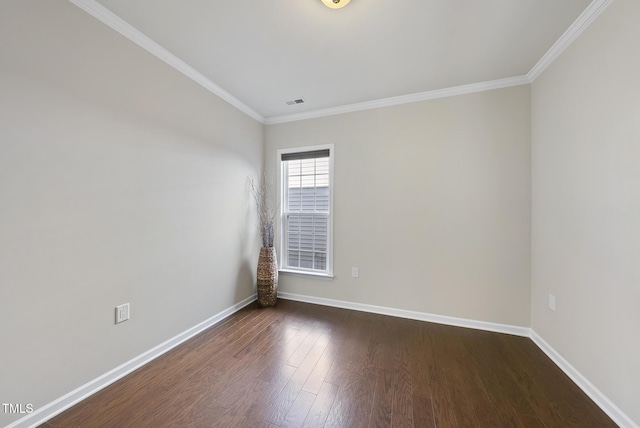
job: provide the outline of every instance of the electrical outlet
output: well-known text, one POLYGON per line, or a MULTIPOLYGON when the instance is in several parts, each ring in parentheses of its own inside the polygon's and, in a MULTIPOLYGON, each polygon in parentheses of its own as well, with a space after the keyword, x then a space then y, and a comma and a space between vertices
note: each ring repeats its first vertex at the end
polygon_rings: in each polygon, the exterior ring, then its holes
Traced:
POLYGON ((131 304, 127 303, 122 305, 116 306, 115 311, 115 323, 117 324, 125 321, 129 319, 130 315, 130 305, 131 304))
POLYGON ((352 267, 352 277, 354 278, 358 278, 359 276, 359 268, 355 267, 352 267))
POLYGON ((556 298, 554 295, 550 294, 549 295, 549 309, 553 310, 554 312, 556 309, 556 298))

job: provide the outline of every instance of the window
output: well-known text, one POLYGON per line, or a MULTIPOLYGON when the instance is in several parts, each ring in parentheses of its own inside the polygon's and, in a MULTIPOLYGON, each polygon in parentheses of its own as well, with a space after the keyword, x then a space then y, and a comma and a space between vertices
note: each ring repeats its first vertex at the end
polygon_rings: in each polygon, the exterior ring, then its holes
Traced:
POLYGON ((281 221, 280 226, 281 270, 302 273, 332 276, 332 253, 333 145, 287 150, 280 150, 278 154, 281 166, 280 175, 280 193, 281 221))

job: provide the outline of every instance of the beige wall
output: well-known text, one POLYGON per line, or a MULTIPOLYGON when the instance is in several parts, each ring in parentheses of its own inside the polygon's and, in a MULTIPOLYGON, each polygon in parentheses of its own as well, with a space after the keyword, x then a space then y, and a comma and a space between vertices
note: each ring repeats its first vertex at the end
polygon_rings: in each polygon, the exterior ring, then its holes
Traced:
POLYGON ((280 276, 280 291, 519 326, 529 326, 530 289, 530 94, 528 85, 512 88, 271 126, 266 128, 265 167, 271 174, 276 170, 276 149, 331 143, 335 144, 335 236, 334 259, 335 277, 332 281, 284 274, 280 276), (351 267, 359 267, 360 278, 351 278, 351 267))
POLYGON ((640 185, 640 49, 640 2, 633 0, 616 0, 532 86, 532 171, 533 199, 532 230, 532 328, 629 416, 640 424, 640 341, 638 337, 640 325, 640 185), (557 297, 556 312, 549 310, 547 305, 548 293, 557 297))
MULTIPOLYGON (((279 288, 286 292, 519 326, 530 326, 634 420, 640 421, 636 403, 640 401, 640 344, 635 338, 640 316, 635 306, 640 299, 640 134, 638 1, 618 0, 530 87, 519 87, 264 127, 214 96, 67 2, 7 1, 0 2, 0 371, 0 402, 45 404, 252 294, 258 242, 246 179, 259 173, 262 163, 274 173, 277 149, 335 143, 335 279, 325 280, 282 274, 279 288), (133 319, 115 327, 114 306, 130 301, 133 319), (557 296, 557 312, 546 309, 549 292, 557 296), (360 278, 350 278, 351 267, 360 267, 360 278)), ((18 418, 0 414, 0 426, 18 418)))
MULTIPOLYGON (((66 1, 2 1, 0 8, 0 403, 33 403, 36 409, 253 294, 258 244, 254 215, 246 185, 247 176, 259 174, 263 159, 263 127, 66 1), (130 301, 132 320, 114 326, 114 306, 130 301)), ((0 413, 0 427, 18 418, 0 413)))

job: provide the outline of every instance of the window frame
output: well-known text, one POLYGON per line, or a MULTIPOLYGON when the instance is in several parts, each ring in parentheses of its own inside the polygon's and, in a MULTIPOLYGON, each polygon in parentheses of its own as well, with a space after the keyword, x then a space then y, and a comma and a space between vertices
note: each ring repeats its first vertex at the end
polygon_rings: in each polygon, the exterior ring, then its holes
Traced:
POLYGON ((277 150, 278 178, 278 225, 277 244, 279 256, 279 271, 285 273, 289 273, 326 278, 333 278, 333 222, 334 200, 334 144, 327 144, 323 145, 319 145, 282 149, 277 150), (327 239, 326 262, 326 270, 321 270, 288 266, 288 248, 286 244, 286 224, 287 218, 286 203, 288 178, 285 174, 285 161, 282 161, 282 154, 303 153, 316 151, 321 150, 329 150, 329 208, 327 218, 327 239))

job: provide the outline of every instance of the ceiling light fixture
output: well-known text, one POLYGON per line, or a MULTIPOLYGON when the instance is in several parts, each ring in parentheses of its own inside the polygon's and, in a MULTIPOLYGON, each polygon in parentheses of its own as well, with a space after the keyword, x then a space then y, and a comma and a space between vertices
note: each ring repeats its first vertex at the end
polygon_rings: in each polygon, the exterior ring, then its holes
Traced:
POLYGON ((328 7, 334 9, 341 8, 345 6, 349 3, 350 0, 320 0, 328 7))

